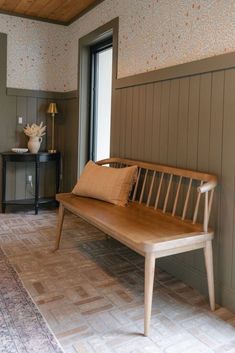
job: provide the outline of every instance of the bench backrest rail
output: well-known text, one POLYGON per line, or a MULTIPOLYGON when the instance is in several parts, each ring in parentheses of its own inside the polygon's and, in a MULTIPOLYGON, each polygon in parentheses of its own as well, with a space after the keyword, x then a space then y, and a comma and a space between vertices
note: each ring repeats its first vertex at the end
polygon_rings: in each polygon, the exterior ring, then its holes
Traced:
POLYGON ((204 194, 203 230, 207 232, 213 202, 214 190, 217 184, 217 178, 213 175, 201 172, 167 166, 120 158, 111 158, 96 162, 100 165, 108 165, 111 167, 120 168, 134 165, 138 165, 138 172, 136 182, 134 188, 130 197, 130 201, 145 205, 147 207, 152 207, 166 213, 179 217, 183 220, 188 219, 194 224, 197 223, 200 207, 201 196, 204 194), (187 217, 189 213, 189 207, 191 212, 191 217, 187 217), (176 211, 180 208, 180 212, 176 211))

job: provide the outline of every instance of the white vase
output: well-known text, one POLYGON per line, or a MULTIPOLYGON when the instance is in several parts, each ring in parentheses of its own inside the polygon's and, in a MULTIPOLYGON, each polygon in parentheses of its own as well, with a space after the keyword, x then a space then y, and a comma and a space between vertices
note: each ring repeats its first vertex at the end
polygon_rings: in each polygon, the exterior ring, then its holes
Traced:
POLYGON ((42 140, 42 137, 37 137, 38 136, 34 137, 30 137, 28 143, 28 148, 30 152, 35 154, 39 151, 42 140))

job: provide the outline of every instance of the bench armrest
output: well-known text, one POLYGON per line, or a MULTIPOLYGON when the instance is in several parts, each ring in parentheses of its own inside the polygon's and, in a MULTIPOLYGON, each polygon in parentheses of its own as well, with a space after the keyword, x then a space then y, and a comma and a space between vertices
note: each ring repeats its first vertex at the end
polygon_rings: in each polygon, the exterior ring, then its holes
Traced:
POLYGON ((206 183, 202 185, 197 188, 198 192, 203 193, 207 192, 214 189, 217 185, 217 179, 215 176, 213 179, 208 182, 206 182, 206 183))

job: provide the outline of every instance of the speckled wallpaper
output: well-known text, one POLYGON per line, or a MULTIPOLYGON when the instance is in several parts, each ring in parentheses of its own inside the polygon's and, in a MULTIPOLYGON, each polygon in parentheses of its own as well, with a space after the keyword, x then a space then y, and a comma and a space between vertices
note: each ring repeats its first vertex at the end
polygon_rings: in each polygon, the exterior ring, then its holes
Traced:
POLYGON ((62 91, 67 91, 77 89, 77 83, 78 39, 103 24, 118 16, 120 20, 119 27, 119 41, 118 78, 123 77, 216 55, 235 50, 235 0, 106 0, 98 6, 68 27, 65 27, 0 15, 0 32, 9 33, 8 60, 8 74, 7 83, 9 87, 62 91))
POLYGON ((10 87, 38 90, 59 91, 63 91, 67 88, 63 86, 68 73, 68 60, 69 54, 68 52, 69 32, 67 27, 50 24, 44 22, 34 21, 6 15, 0 15, 0 33, 8 33, 7 52, 7 86, 10 87))
POLYGON ((75 88, 74 73, 76 69, 77 39, 113 18, 119 16, 119 42, 118 65, 118 78, 123 77, 195 60, 235 50, 235 0, 229 0, 111 0, 107 0, 70 26, 72 41, 70 66, 68 72, 68 84, 75 88))

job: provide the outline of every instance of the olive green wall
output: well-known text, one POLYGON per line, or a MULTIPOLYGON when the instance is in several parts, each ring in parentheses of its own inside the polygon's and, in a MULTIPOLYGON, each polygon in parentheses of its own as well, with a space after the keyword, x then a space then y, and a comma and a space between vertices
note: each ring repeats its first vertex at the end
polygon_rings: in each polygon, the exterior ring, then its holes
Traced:
MULTIPOLYGON (((235 54, 233 53, 131 77, 116 80, 113 105, 112 128, 112 155, 153 162, 214 173, 219 177, 219 185, 217 189, 211 220, 211 226, 215 228, 214 254, 215 260, 216 295, 217 302, 235 310, 235 220, 234 216, 235 196, 235 69, 235 54)), ((207 288, 203 256, 202 251, 195 251, 190 253, 174 256, 157 261, 160 266, 206 294, 207 288)))

